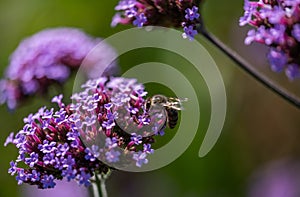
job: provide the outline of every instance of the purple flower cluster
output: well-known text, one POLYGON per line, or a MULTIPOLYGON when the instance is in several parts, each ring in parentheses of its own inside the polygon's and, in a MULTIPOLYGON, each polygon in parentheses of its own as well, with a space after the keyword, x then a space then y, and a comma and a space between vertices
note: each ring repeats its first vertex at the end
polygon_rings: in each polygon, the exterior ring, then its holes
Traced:
MULTIPOLYGON (((144 90, 143 85, 137 83, 136 79, 112 78, 114 77, 107 78, 103 77, 95 80, 90 80, 81 86, 85 89, 81 92, 72 95, 73 103, 69 106, 74 113, 71 117, 80 134, 82 142, 93 151, 93 146, 97 143, 100 153, 97 158, 110 165, 117 166, 132 163, 132 161, 139 162, 141 158, 137 158, 133 155, 137 152, 148 154, 152 153, 150 144, 154 142, 153 136, 157 135, 165 129, 166 119, 165 110, 150 111, 145 107, 147 101, 144 97, 148 94, 144 90), (152 130, 158 127, 158 132, 152 130)), ((136 166, 141 167, 141 165, 136 164, 136 166)))
MULTIPOLYGON (((80 30, 75 28, 56 28, 52 29, 46 29, 22 41, 14 52, 10 58, 10 63, 6 71, 4 79, 0 81, 0 104, 7 103, 9 109, 14 109, 28 96, 38 93, 46 93, 50 84, 61 84, 67 80, 72 70, 78 70, 82 62, 87 55, 95 46, 101 42, 101 39, 97 38, 92 38, 80 30)), ((103 67, 111 57, 115 55, 114 49, 107 44, 107 47, 97 55, 99 55, 98 60, 103 61, 103 67)), ((100 77, 100 75, 95 76, 95 68, 89 68, 84 70, 88 78, 95 77, 100 77)), ((116 65, 112 62, 110 69, 106 70, 107 74, 111 74, 116 71, 116 65)))
POLYGON ((7 139, 5 145, 12 142, 19 150, 19 155, 15 161, 11 161, 9 170, 7 171, 12 175, 16 175, 16 179, 19 184, 26 183, 34 185, 38 185, 39 188, 53 188, 55 185, 55 179, 60 180, 64 178, 68 180, 77 180, 79 184, 87 186, 90 184, 90 178, 94 172, 99 172, 106 173, 109 169, 109 167, 100 161, 95 159, 93 160, 87 158, 89 149, 85 147, 79 137, 79 133, 74 124, 69 120, 72 114, 68 106, 67 107, 60 101, 60 110, 56 111, 52 109, 49 110, 44 107, 40 108, 38 112, 30 115, 24 119, 24 127, 14 136, 12 133, 7 139), (24 164, 28 167, 23 168, 24 164), (20 165, 19 163, 25 163, 20 165))
POLYGON ((287 76, 291 80, 293 80, 300 77, 300 55, 299 51, 300 47, 300 0, 261 0, 256 2, 245 0, 244 10, 245 10, 244 16, 240 18, 240 25, 242 26, 248 24, 253 26, 256 28, 250 30, 245 40, 245 44, 249 44, 253 42, 263 43, 271 48, 267 56, 271 66, 271 69, 276 72, 280 72, 284 70, 287 76))
POLYGON ((198 9, 196 1, 190 0, 168 0, 164 1, 158 0, 121 0, 115 8, 115 10, 119 12, 114 17, 111 24, 112 26, 116 26, 118 24, 128 24, 132 23, 134 26, 141 27, 149 25, 159 26, 174 27, 183 27, 184 32, 182 37, 191 39, 192 41, 197 33, 196 26, 200 24, 199 17, 198 9))
POLYGON ((49 109, 45 107, 40 108, 37 113, 31 114, 24 119, 24 127, 15 136, 12 132, 7 139, 4 146, 12 142, 19 150, 19 154, 16 160, 11 162, 8 172, 12 175, 16 175, 16 179, 19 184, 26 183, 36 185, 40 188, 53 188, 55 185, 55 180, 67 179, 68 181, 75 180, 81 185, 89 186, 91 177, 96 173, 106 173, 113 168, 114 164, 129 165, 133 163, 138 167, 148 163, 147 155, 153 153, 151 145, 154 141, 153 137, 163 130, 166 120, 159 112, 149 112, 145 107, 146 99, 144 99, 147 93, 142 85, 137 83, 135 79, 115 78, 101 78, 90 80, 83 85, 83 91, 72 95, 73 103, 68 105, 62 103, 62 95, 54 97, 51 101, 58 104, 59 110, 49 109), (153 128, 159 126, 158 132, 153 132, 153 128))

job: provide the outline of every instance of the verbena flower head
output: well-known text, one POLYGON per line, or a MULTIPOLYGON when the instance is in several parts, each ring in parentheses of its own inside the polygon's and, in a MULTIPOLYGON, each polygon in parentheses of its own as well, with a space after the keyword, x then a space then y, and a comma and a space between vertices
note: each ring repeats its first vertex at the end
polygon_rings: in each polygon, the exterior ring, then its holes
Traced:
POLYGON ((197 33, 196 26, 200 24, 199 18, 200 16, 198 12, 198 1, 190 0, 164 0, 166 1, 158 0, 121 0, 115 8, 118 12, 113 18, 111 25, 115 26, 118 24, 133 24, 134 26, 141 27, 149 25, 155 26, 176 27, 182 27, 184 30, 183 37, 192 40, 197 33))
POLYGON ((38 185, 39 188, 54 188, 56 179, 76 180, 80 185, 89 186, 91 177, 96 173, 107 173, 111 168, 132 165, 139 167, 148 163, 147 155, 153 153, 151 145, 154 141, 153 136, 159 134, 164 130, 166 122, 166 116, 165 111, 156 110, 152 111, 145 107, 146 103, 145 97, 147 93, 142 85, 137 83, 135 79, 115 78, 101 78, 91 80, 83 85, 84 90, 78 93, 72 94, 73 104, 66 105, 62 101, 62 95, 54 97, 52 101, 58 104, 58 109, 48 109, 45 107, 40 108, 37 113, 31 114, 24 119, 24 127, 16 135, 10 134, 5 143, 5 145, 12 142, 19 150, 19 154, 16 160, 11 162, 8 172, 12 175, 16 175, 17 184, 28 183, 34 185, 38 185))
POLYGON ((273 71, 278 72, 284 71, 290 80, 293 80, 300 77, 300 55, 299 51, 300 47, 300 0, 267 0, 253 1, 245 0, 244 10, 245 10, 244 16, 240 18, 240 25, 244 25, 249 24, 256 28, 251 30, 250 30, 245 40, 245 44, 249 44, 253 42, 256 42, 264 44, 270 47, 270 51, 267 57, 273 71))
POLYGON ((166 122, 166 112, 164 108, 153 109, 149 110, 146 106, 147 102, 145 98, 147 94, 142 84, 138 84, 135 79, 115 78, 111 77, 109 78, 100 78, 96 80, 90 80, 82 86, 84 90, 78 94, 72 95, 73 102, 69 108, 75 112, 71 118, 81 135, 81 139, 87 147, 92 147, 96 144, 103 154, 97 155, 97 158, 110 165, 119 167, 129 165, 133 163, 140 167, 139 163, 141 159, 148 160, 145 158, 137 158, 134 154, 151 154, 153 151, 150 144, 154 142, 153 136, 157 135, 164 130, 166 122))
MULTIPOLYGON (((0 104, 6 103, 10 109, 16 108, 19 103, 29 96, 38 93, 46 93, 50 84, 61 84, 66 81, 73 70, 77 70, 86 56, 95 46, 101 42, 101 38, 94 38, 75 28, 54 28, 44 30, 22 41, 10 57, 10 62, 5 74, 4 79, 0 81, 0 104)), ((98 54, 99 55, 98 59, 105 65, 115 53, 111 46, 107 44, 106 50, 98 54)), ((95 68, 83 68, 88 78, 93 77, 100 77, 95 75, 95 68)), ((111 74, 116 71, 117 65, 113 63, 110 68, 106 70, 106 74, 111 74)))

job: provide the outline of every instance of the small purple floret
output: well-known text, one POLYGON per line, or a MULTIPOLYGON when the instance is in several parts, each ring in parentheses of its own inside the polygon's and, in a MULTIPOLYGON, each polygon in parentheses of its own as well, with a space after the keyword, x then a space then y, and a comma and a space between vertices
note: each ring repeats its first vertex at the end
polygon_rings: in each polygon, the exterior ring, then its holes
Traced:
POLYGON ((144 13, 143 13, 136 15, 136 19, 133 21, 133 25, 134 25, 140 28, 144 26, 143 25, 147 22, 147 19, 144 13))
POLYGON ((192 21, 199 18, 200 16, 200 14, 198 12, 198 7, 194 6, 193 5, 192 9, 188 8, 185 10, 186 15, 185 16, 186 19, 192 21))
POLYGON ((194 26, 191 25, 187 27, 182 28, 184 29, 184 33, 182 34, 183 38, 187 38, 191 41, 194 40, 194 36, 198 34, 197 30, 194 30, 194 26))
POLYGON ((137 167, 141 167, 143 164, 147 164, 148 163, 147 154, 144 152, 140 152, 138 153, 137 153, 133 155, 133 159, 136 160, 136 165, 137 167))

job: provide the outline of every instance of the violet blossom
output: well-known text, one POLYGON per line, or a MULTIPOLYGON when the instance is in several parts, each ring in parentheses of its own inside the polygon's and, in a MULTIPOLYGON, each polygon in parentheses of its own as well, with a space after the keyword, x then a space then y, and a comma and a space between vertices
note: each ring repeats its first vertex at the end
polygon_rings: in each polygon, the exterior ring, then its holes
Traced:
MULTIPOLYGON (((29 96, 39 93, 42 94, 47 93, 49 86, 54 84, 62 85, 69 77, 72 71, 78 70, 88 53, 98 44, 103 40, 103 39, 91 37, 79 29, 73 28, 54 28, 41 31, 28 38, 24 39, 10 57, 9 64, 5 72, 4 79, 0 80, 0 104, 6 103, 9 109, 14 109, 24 100, 29 96)), ((115 55, 116 53, 110 45, 106 44, 105 50, 97 53, 98 64, 104 67, 115 55)), ((97 67, 82 68, 88 78, 100 77, 102 73, 97 74, 97 67)), ((117 70, 117 65, 112 61, 109 68, 105 70, 104 75, 114 74, 117 70)))
POLYGON ((147 155, 154 153, 151 145, 154 141, 154 137, 157 133, 153 132, 154 127, 160 127, 157 130, 161 132, 165 128, 166 120, 159 111, 152 113, 145 108, 146 98, 144 98, 147 94, 142 85, 137 83, 136 79, 112 78, 101 77, 101 78, 90 80, 82 85, 83 91, 72 94, 73 103, 68 105, 62 102, 62 95, 56 96, 51 100, 59 105, 57 110, 44 107, 40 108, 35 114, 31 114, 26 118, 24 118, 24 127, 18 133, 9 135, 4 145, 11 143, 18 147, 19 153, 16 160, 10 162, 10 167, 8 171, 11 175, 15 175, 18 184, 26 183, 37 186, 42 189, 53 188, 56 184, 56 180, 60 180, 64 179, 68 181, 76 180, 79 185, 89 186, 91 183, 91 178, 96 174, 106 174, 115 167, 116 164, 125 165, 133 164, 138 167, 148 163, 147 155), (139 116, 145 117, 150 120, 146 124, 140 121, 139 116), (127 108, 134 107, 139 110, 135 113, 131 113, 127 108), (96 105, 90 105, 91 102, 96 105), (79 106, 75 108, 72 106, 79 106))
POLYGON ((119 12, 114 16, 112 21, 111 26, 115 26, 118 24, 132 24, 137 27, 149 26, 150 25, 154 26, 177 27, 182 27, 184 31, 183 37, 192 40, 197 33, 197 26, 200 25, 200 15, 198 12, 199 9, 197 5, 199 1, 189 0, 168 0, 164 1, 158 0, 120 0, 119 4, 114 9, 119 12))
POLYGON ((248 24, 256 28, 250 30, 245 40, 245 44, 249 44, 253 42, 256 42, 264 44, 270 47, 270 51, 267 57, 273 71, 278 72, 284 71, 289 79, 293 80, 300 77, 300 56, 299 52, 300 44, 300 0, 265 0, 253 1, 245 0, 244 9, 244 16, 240 18, 240 25, 242 26, 248 24))

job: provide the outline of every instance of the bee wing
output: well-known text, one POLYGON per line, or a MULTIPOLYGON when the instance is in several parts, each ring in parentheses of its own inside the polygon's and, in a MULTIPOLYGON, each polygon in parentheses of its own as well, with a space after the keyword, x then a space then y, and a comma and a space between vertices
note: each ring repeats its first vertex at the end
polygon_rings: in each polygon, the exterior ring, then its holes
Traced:
POLYGON ((179 111, 184 109, 181 104, 171 104, 173 105, 168 105, 168 107, 176 110, 179 111))
POLYGON ((169 97, 168 100, 168 102, 178 103, 187 102, 188 100, 188 98, 179 98, 169 97))
POLYGON ((178 100, 181 102, 187 102, 188 100, 188 98, 179 98, 178 100))
POLYGON ((180 111, 178 110, 183 110, 182 103, 182 102, 186 102, 189 100, 186 98, 182 98, 184 99, 179 98, 175 98, 171 97, 167 99, 169 100, 168 101, 165 105, 166 107, 170 107, 171 108, 180 111))

